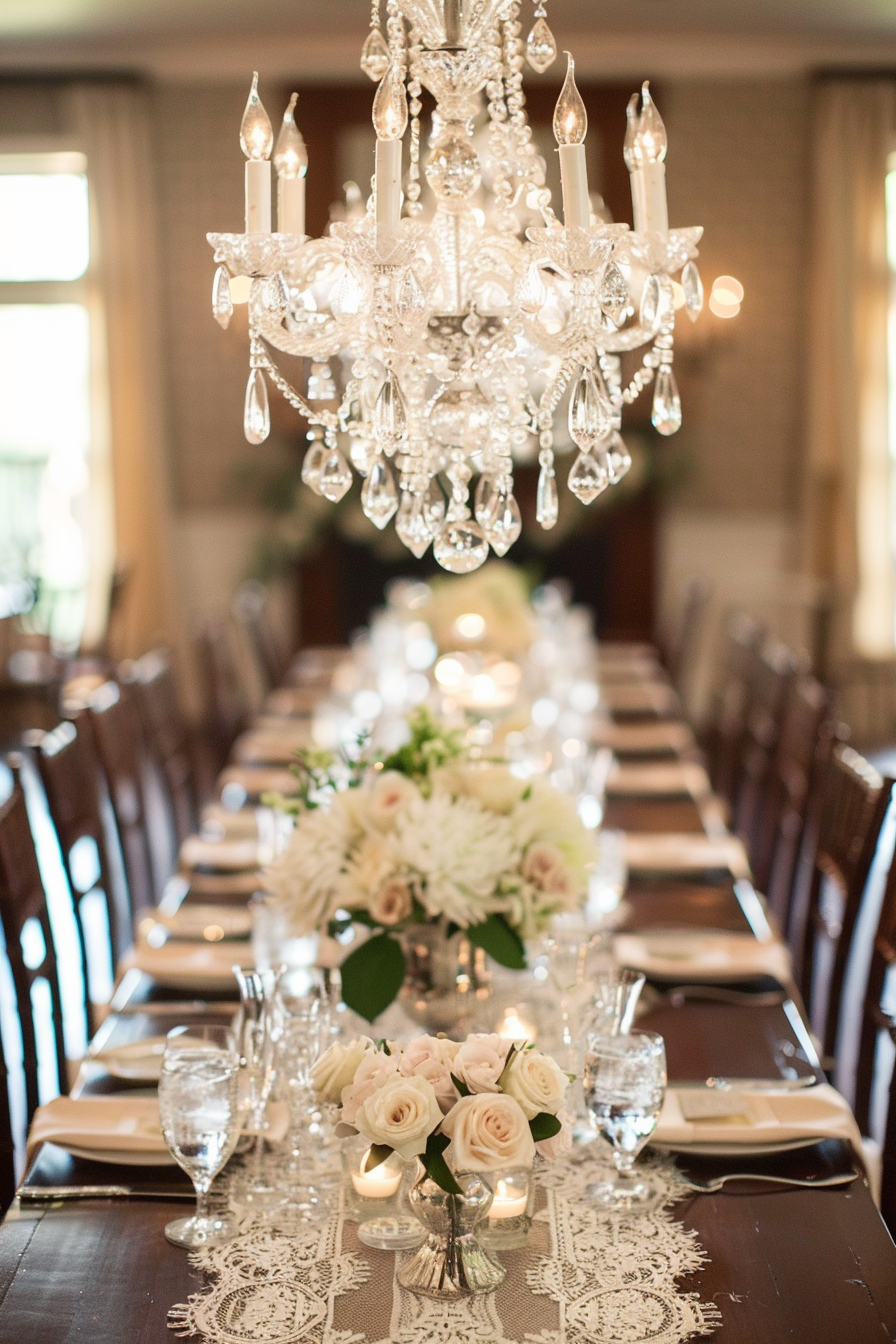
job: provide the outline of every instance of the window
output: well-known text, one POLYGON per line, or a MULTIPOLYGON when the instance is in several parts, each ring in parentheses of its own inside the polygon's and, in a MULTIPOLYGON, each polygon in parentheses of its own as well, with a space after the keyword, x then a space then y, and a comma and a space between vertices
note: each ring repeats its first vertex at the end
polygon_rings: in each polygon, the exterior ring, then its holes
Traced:
POLYGON ((26 610, 29 628, 50 636, 61 647, 77 647, 83 627, 89 570, 90 472, 97 342, 91 336, 96 312, 91 271, 90 216, 86 158, 78 152, 0 153, 0 616, 26 610))

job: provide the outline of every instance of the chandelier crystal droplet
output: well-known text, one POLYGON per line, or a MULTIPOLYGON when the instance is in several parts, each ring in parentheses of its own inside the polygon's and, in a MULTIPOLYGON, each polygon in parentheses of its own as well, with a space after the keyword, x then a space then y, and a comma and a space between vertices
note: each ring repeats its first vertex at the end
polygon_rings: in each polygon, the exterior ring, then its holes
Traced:
POLYGON ((521 0, 388 0, 383 22, 374 0, 360 67, 377 84, 372 106, 377 165, 368 202, 353 184, 342 217, 318 240, 304 234, 304 189, 309 160, 291 97, 276 139, 254 74, 238 137, 246 160, 246 233, 208 235, 217 263, 212 296, 213 316, 225 328, 233 315, 232 277, 247 277, 250 367, 244 414, 245 437, 260 446, 270 434, 269 382, 310 425, 301 481, 321 497, 337 504, 359 480, 363 513, 378 530, 392 524, 399 539, 418 558, 431 547, 438 563, 455 574, 474 570, 493 552, 503 556, 533 520, 521 510, 514 491, 514 462, 538 459, 534 525, 550 531, 561 518, 555 451, 568 457, 561 474, 574 500, 587 504, 624 477, 632 461, 620 433, 624 408, 653 384, 651 422, 661 436, 676 432, 682 407, 673 372, 675 305, 694 321, 703 309, 703 289, 696 263, 701 228, 669 228, 665 182, 668 135, 647 83, 629 101, 622 152, 630 175, 634 229, 594 214, 589 192, 586 147, 589 115, 570 60, 553 119, 563 191, 561 213, 545 183, 545 165, 527 122, 522 69, 543 73, 558 56, 543 0, 538 0, 527 36, 521 0), (304 388, 291 382, 276 363, 278 351, 309 371, 304 388), (271 223, 271 169, 277 173, 277 230, 271 223), (422 127, 426 89, 434 105, 431 130, 422 127), (622 356, 641 350, 641 362, 623 376, 622 356), (483 99, 488 123, 473 139, 483 99))

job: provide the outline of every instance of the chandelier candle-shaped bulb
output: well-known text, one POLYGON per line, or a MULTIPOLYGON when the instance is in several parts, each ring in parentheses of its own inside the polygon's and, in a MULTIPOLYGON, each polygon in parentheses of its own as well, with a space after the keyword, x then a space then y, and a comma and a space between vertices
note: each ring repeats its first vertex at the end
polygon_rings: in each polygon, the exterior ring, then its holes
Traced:
POLYGON ((568 69, 554 113, 553 127, 559 150, 565 226, 569 229, 575 228, 586 230, 590 227, 590 203, 584 141, 588 125, 586 108, 574 80, 574 60, 567 52, 568 69))
POLYGON ((247 233, 271 233, 271 170, 270 157, 273 146, 273 131, 270 121, 258 94, 258 73, 255 71, 240 130, 240 145, 247 158, 245 172, 245 227, 247 233))
POLYGON ((401 202, 402 139, 408 122, 408 107, 402 72, 399 66, 393 63, 379 84, 373 103, 372 117, 377 136, 375 168, 375 201, 377 250, 384 259, 394 249, 398 236, 401 202))
POLYGON ((649 81, 642 85, 640 114, 638 108, 638 93, 632 96, 627 107, 627 129, 624 146, 624 157, 631 174, 634 228, 636 232, 668 234, 668 212, 665 177, 665 160, 667 149, 667 138, 663 121, 649 92, 649 81))
POLYGON ((308 156, 304 140, 295 122, 295 108, 298 95, 293 93, 286 109, 274 152, 273 159, 278 178, 277 190, 278 200, 278 231, 282 233, 305 236, 305 180, 308 164, 308 156))

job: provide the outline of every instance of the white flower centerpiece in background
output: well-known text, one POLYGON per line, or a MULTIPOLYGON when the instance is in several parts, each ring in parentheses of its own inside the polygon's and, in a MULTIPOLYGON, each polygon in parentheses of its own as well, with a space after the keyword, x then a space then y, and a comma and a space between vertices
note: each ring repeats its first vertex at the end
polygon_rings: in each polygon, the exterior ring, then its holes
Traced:
MULTIPOLYGON (((536 1154, 549 1159, 568 1149, 570 1126, 563 1107, 570 1079, 552 1059, 525 1042, 510 1043, 495 1034, 475 1034, 460 1042, 425 1034, 405 1045, 359 1037, 347 1045, 334 1043, 313 1068, 312 1081, 319 1102, 339 1107, 337 1132, 344 1138, 359 1136, 369 1146, 361 1162, 366 1175, 398 1156, 408 1162, 418 1158, 422 1168, 409 1195, 412 1208, 430 1233, 426 1244, 401 1268, 401 1282, 410 1289, 439 1297, 494 1287, 505 1274, 477 1243, 474 1266, 486 1266, 486 1282, 466 1281, 463 1259, 490 1210, 500 1226, 509 1211, 503 1191, 511 1178, 528 1182, 536 1154), (462 1281, 442 1292, 452 1273, 462 1281)), ((521 1202, 523 1210, 532 1203, 524 1192, 521 1202)))
POLYGON ((472 649, 481 649, 509 658, 525 656, 537 636, 538 628, 531 600, 531 580, 524 570, 506 561, 491 561, 474 573, 450 579, 434 579, 429 584, 430 596, 420 605, 419 614, 428 623, 439 652, 472 649))
POLYGON ((343 935, 354 925, 368 934, 347 955, 341 966, 344 1001, 370 1022, 396 998, 407 974, 404 935, 435 928, 449 939, 460 933, 504 967, 526 968, 524 941, 544 933, 554 915, 580 908, 586 897, 589 871, 595 860, 594 839, 579 820, 574 800, 540 779, 520 780, 503 763, 470 760, 461 735, 445 728, 423 707, 408 719, 409 739, 397 752, 381 757, 364 748, 340 769, 331 756, 304 756, 297 769, 298 795, 288 803, 298 814, 289 847, 266 872, 265 882, 296 936, 315 932, 343 935))

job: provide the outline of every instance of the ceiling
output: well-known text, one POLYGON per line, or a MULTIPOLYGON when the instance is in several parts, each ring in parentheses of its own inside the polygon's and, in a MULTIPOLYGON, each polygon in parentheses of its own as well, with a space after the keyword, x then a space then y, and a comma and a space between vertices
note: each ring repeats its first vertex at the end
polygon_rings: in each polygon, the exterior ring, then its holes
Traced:
MULTIPOLYGON (((93 67, 141 69, 178 80, 229 77, 257 60, 271 76, 309 67, 322 77, 354 76, 369 14, 367 0, 250 0, 108 0, 0 0, 0 66, 8 69, 93 67)), ((896 0, 626 0, 550 0, 549 18, 560 45, 574 45, 579 69, 590 74, 625 74, 648 67, 657 73, 751 74, 796 71, 819 66, 896 67, 896 0)))

